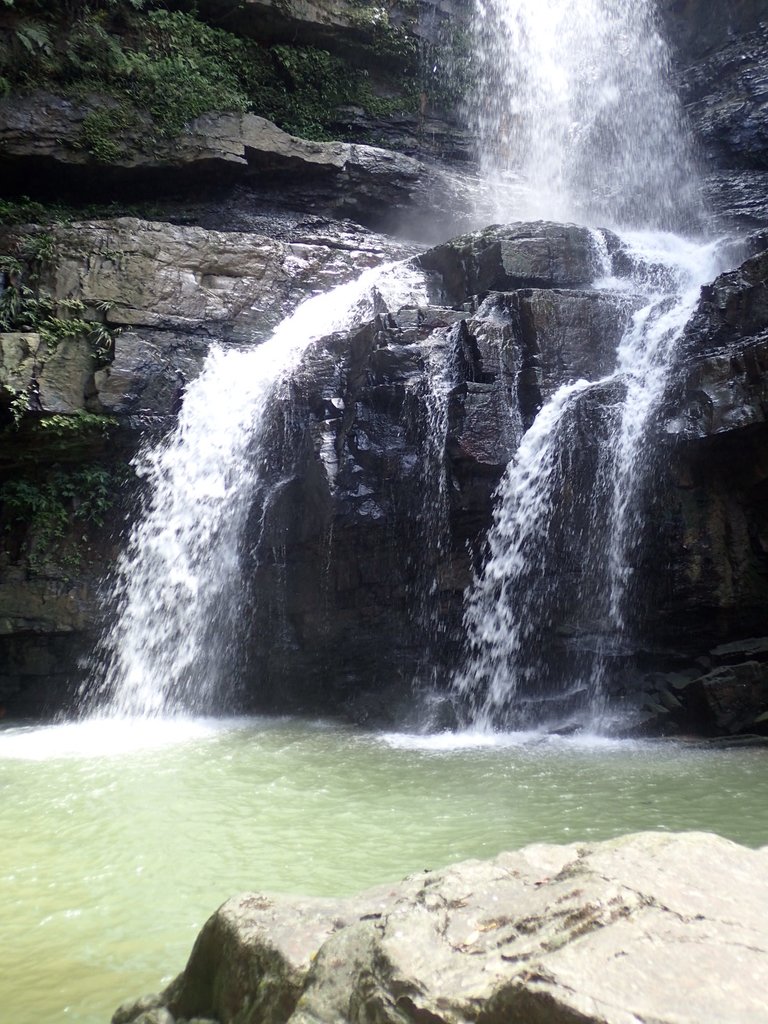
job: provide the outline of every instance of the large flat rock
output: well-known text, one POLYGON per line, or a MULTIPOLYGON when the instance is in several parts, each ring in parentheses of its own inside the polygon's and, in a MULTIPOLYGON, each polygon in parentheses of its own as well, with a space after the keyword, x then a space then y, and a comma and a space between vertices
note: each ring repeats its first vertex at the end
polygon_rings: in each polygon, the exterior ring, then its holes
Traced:
POLYGON ((79 300, 93 310, 105 310, 108 324, 178 330, 202 330, 215 335, 226 329, 244 338, 268 331, 309 294, 320 292, 353 278, 367 268, 403 253, 403 247, 375 236, 346 238, 343 230, 316 242, 288 242, 252 232, 219 231, 125 217, 112 220, 83 221, 44 228, 0 229, 0 247, 13 253, 18 235, 50 235, 52 253, 40 280, 40 293, 55 300, 79 300))
POLYGON ((160 1020, 187 1020, 200 1017, 226 1024, 314 1024, 345 1022, 460 1024, 638 1024, 761 1024, 768 1021, 768 850, 747 850, 715 835, 644 833, 597 844, 535 845, 485 861, 469 861, 438 872, 427 872, 351 900, 306 900, 247 894, 227 902, 205 925, 184 972, 161 997, 123 1005, 112 1020, 127 1024, 149 1011, 160 1020))
POLYGON ((434 229, 433 219, 440 219, 442 238, 451 230, 466 230, 472 179, 393 150, 347 142, 317 142, 290 135, 271 122, 252 113, 212 112, 192 120, 178 137, 158 139, 149 124, 122 134, 119 148, 107 164, 98 161, 82 144, 85 119, 110 105, 109 97, 93 96, 76 100, 41 91, 0 100, 0 172, 19 189, 35 184, 49 190, 51 175, 57 175, 61 186, 94 195, 130 194, 131 190, 168 196, 207 184, 213 189, 237 183, 255 185, 269 203, 338 217, 350 216, 369 226, 399 227, 411 237, 434 229))

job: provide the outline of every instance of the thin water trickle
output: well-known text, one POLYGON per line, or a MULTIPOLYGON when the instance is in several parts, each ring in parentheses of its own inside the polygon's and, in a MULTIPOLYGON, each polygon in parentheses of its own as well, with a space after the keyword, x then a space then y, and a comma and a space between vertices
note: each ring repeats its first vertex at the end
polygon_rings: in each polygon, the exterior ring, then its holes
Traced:
POLYGON ((413 613, 421 629, 423 640, 420 671, 414 686, 423 691, 436 682, 436 667, 439 657, 439 646, 443 642, 445 626, 438 599, 439 579, 450 550, 450 505, 447 448, 449 428, 449 400, 451 391, 457 382, 455 327, 434 331, 422 346, 425 372, 423 388, 418 400, 422 410, 420 482, 415 493, 419 506, 415 511, 415 525, 419 533, 418 556, 412 598, 413 613))
POLYGON ((114 714, 150 717, 176 711, 204 713, 222 705, 226 697, 242 599, 239 544, 264 457, 259 448, 274 393, 312 341, 371 316, 381 299, 398 307, 424 298, 421 275, 407 264, 392 264, 365 272, 356 280, 304 301, 262 345, 239 352, 213 348, 199 377, 188 388, 176 428, 159 444, 143 452, 136 461, 137 472, 147 480, 146 506, 134 526, 111 587, 111 603, 116 609, 114 621, 93 661, 93 677, 85 694, 86 706, 104 705, 114 714))

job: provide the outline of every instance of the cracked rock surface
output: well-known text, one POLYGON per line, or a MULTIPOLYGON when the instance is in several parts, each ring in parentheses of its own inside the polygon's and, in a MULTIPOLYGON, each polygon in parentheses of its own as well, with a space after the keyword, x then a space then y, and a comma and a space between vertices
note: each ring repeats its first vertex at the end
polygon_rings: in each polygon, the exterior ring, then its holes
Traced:
POLYGON ((150 1005, 166 1021, 212 1020, 224 1024, 318 1024, 324 1022, 531 1024, 652 1024, 746 1023, 768 1022, 768 871, 768 849, 748 850, 715 835, 643 833, 601 843, 565 846, 535 845, 485 861, 468 861, 437 872, 425 872, 348 900, 325 900, 244 894, 225 903, 202 929, 184 973, 160 996, 122 1005, 112 1024, 136 1022, 150 1005))

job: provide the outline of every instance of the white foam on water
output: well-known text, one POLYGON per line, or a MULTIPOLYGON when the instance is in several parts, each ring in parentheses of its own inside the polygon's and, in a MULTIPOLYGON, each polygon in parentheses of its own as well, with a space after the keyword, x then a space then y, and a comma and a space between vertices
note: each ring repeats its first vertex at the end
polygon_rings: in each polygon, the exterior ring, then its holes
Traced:
POLYGON ((395 749, 449 754, 453 752, 470 751, 545 748, 549 750, 579 750, 603 752, 612 750, 623 751, 642 748, 643 744, 638 740, 619 739, 588 732, 564 736, 537 730, 497 731, 479 728, 473 728, 454 732, 448 731, 428 734, 389 732, 378 735, 377 739, 395 749))
POLYGON ((180 717, 146 719, 95 716, 81 721, 39 726, 23 726, 0 730, 0 760, 48 761, 63 758, 91 758, 120 757, 130 754, 166 748, 213 738, 234 727, 233 720, 196 719, 180 717))

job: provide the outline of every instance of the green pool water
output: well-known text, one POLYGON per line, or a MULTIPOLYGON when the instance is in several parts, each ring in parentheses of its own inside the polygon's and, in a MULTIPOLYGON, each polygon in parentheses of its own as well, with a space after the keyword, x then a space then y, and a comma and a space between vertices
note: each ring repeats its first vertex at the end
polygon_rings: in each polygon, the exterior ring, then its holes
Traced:
POLYGON ((74 725, 0 730, 0 873, 2 892, 0 927, 0 1019, 9 1024, 105 1024, 121 1000, 159 987, 183 967, 198 928, 219 903, 238 890, 250 889, 313 894, 345 894, 404 874, 539 841, 565 842, 605 838, 640 829, 709 830, 753 846, 768 844, 768 750, 710 750, 675 744, 546 738, 534 735, 422 737, 366 733, 326 723, 254 719, 223 722, 203 720, 144 723, 95 721, 74 725))

